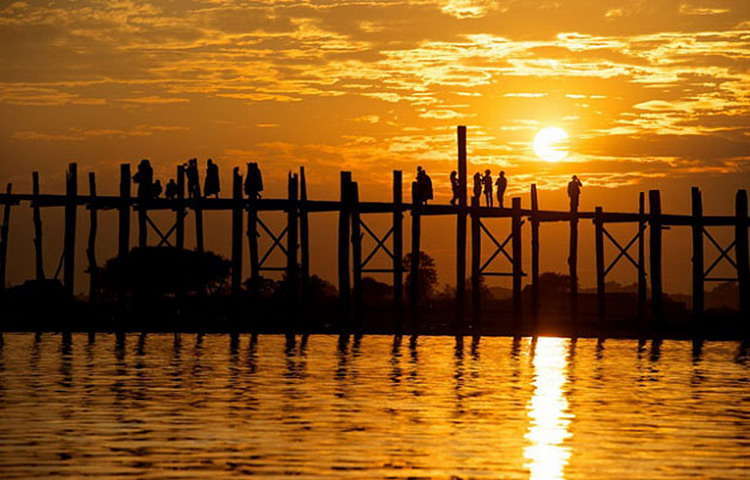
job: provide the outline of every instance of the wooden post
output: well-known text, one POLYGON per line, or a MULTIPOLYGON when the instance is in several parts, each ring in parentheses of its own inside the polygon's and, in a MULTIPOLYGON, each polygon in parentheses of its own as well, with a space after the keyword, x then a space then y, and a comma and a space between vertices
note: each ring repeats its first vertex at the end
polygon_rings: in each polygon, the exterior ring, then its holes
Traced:
POLYGON ((286 272, 289 289, 289 296, 290 320, 295 321, 296 317, 299 287, 298 276, 298 179, 296 174, 289 173, 288 178, 288 197, 287 224, 287 268, 286 272))
POLYGON ((650 262, 652 307, 655 321, 659 326, 662 321, 663 310, 662 267, 662 234, 661 205, 660 190, 649 190, 650 226, 650 262))
POLYGON ((307 203, 308 198, 305 171, 305 167, 300 167, 299 177, 300 195, 299 221, 300 235, 300 255, 301 277, 303 292, 303 299, 307 299, 307 293, 310 275, 310 262, 309 239, 309 215, 307 209, 307 203))
POLYGON ((603 211, 602 207, 596 207, 594 220, 595 232, 596 275, 597 291, 597 296, 598 318, 601 329, 605 321, 606 307, 605 273, 604 242, 604 226, 603 211))
POLYGON ((520 326, 523 316, 522 307, 523 309, 522 296, 522 280, 523 276, 522 261, 522 232, 521 199, 519 196, 512 198, 512 255, 513 261, 512 268, 513 282, 512 280, 513 302, 513 316, 516 329, 520 326))
POLYGON ((147 215, 148 215, 146 203, 148 202, 148 198, 140 198, 139 196, 138 201, 137 213, 138 225, 138 246, 143 248, 148 246, 148 232, 147 215))
POLYGON ((232 197, 233 201, 232 208, 232 235, 231 258, 232 267, 231 280, 231 288, 232 294, 236 296, 240 294, 242 281, 242 260, 243 206, 243 190, 242 177, 239 173, 239 167, 233 168, 232 185, 232 197))
POLYGON ((412 325, 415 329, 417 327, 418 313, 418 300, 420 283, 419 274, 420 261, 421 239, 421 207, 415 195, 415 186, 416 182, 412 182, 412 189, 411 248, 410 261, 409 286, 409 297, 412 325))
POLYGON ((202 200, 202 196, 200 184, 200 180, 195 187, 195 195, 193 199, 193 206, 195 217, 196 239, 196 249, 199 253, 204 251, 204 233, 203 212, 201 204, 202 200))
POLYGON ((578 212, 571 209, 570 214, 570 224, 569 253, 568 260, 570 283, 570 316, 573 321, 577 321, 578 313, 578 277, 577 273, 578 259, 578 212))
POLYGON ((76 213, 77 211, 77 164, 71 162, 66 178, 66 194, 64 240, 64 255, 63 282, 66 289, 72 296, 75 292, 74 288, 75 272, 76 213))
POLYGON ((121 259, 129 252, 130 232, 130 218, 131 180, 130 164, 121 164, 120 169, 120 192, 121 204, 119 208, 118 215, 119 224, 118 229, 118 255, 121 259))
POLYGON ((40 281, 45 279, 43 254, 43 239, 41 212, 38 201, 38 197, 40 194, 40 188, 39 173, 35 171, 32 174, 32 191, 35 198, 32 204, 34 232, 34 240, 33 240, 35 251, 35 276, 36 280, 40 281))
POLYGON ((645 261, 645 232, 643 228, 645 224, 645 196, 644 192, 639 192, 639 214, 640 218, 638 226, 639 230, 638 249, 638 277, 637 281, 638 289, 638 319, 642 326, 646 316, 647 294, 647 283, 645 261))
POLYGON ((393 170, 393 202, 394 206, 393 217, 393 287, 394 309, 396 310, 398 319, 403 309, 403 209, 402 171, 398 170, 393 170))
POLYGON ((704 310, 704 281, 705 279, 703 231, 703 209, 701 192, 698 187, 691 187, 692 223, 692 305, 693 317, 694 322, 698 322, 702 317, 704 310))
MULTIPOLYGON (((0 291, 3 291, 6 287, 7 249, 8 251, 9 232, 11 208, 10 202, 4 205, 3 222, 0 228, 0 291)), ((6 187, 6 193, 11 196, 12 193, 12 184, 8 183, 6 187)))
POLYGON ((250 259, 251 281, 253 288, 257 288, 261 277, 260 272, 258 241, 258 231, 257 227, 258 217, 257 200, 251 197, 249 201, 247 216, 247 234, 250 259))
POLYGON ((357 322, 361 321, 362 305, 362 244, 361 221, 359 209, 359 191, 357 182, 350 182, 350 196, 352 208, 351 220, 352 264, 353 272, 352 281, 353 303, 355 315, 357 322))
POLYGON ((89 303, 96 303, 96 299, 98 275, 98 267, 96 259, 96 239, 98 228, 98 214, 96 202, 97 194, 95 172, 89 172, 88 178, 89 182, 89 194, 91 198, 89 205, 89 232, 87 250, 86 250, 88 261, 89 278, 90 282, 89 287, 89 303))
POLYGON ((345 171, 340 173, 340 204, 338 234, 338 277, 339 297, 344 321, 348 326, 350 310, 350 265, 349 260, 350 214, 349 202, 351 177, 351 172, 345 171))
POLYGON ((466 238, 467 228, 467 171, 466 126, 457 126, 458 152, 458 168, 459 196, 458 201, 459 211, 456 217, 456 248, 457 252, 456 261, 456 311, 454 325, 454 330, 457 334, 458 329, 463 329, 465 322, 466 256, 467 242, 466 238))
POLYGON ((175 243, 176 248, 180 249, 184 249, 185 241, 185 217, 186 211, 184 202, 185 198, 185 169, 183 165, 179 165, 177 168, 177 197, 179 204, 176 210, 175 231, 176 238, 175 243))
POLYGON ((472 330, 478 331, 481 321, 481 303, 480 278, 481 242, 480 219, 478 215, 477 209, 479 205, 479 199, 476 197, 472 197, 471 202, 471 280, 472 306, 472 330))
POLYGON ((540 245, 539 241, 540 227, 540 223, 538 215, 539 206, 537 188, 536 184, 532 184, 531 187, 531 275, 531 308, 533 321, 536 325, 539 315, 539 304, 540 300, 539 279, 540 245))
POLYGON ((748 246, 748 198, 747 191, 743 189, 737 191, 736 201, 735 251, 736 257, 739 300, 739 306, 741 317, 747 322, 750 317, 750 264, 748 246))

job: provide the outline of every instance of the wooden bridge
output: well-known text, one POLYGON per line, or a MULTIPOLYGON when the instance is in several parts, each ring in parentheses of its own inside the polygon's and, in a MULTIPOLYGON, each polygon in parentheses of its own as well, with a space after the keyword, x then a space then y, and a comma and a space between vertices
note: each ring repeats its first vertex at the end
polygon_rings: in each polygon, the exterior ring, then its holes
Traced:
MULTIPOLYGON (((186 198, 184 167, 177 167, 178 198, 133 198, 130 164, 120 165, 120 191, 118 196, 98 195, 94 172, 88 175, 88 194, 79 194, 76 163, 68 166, 65 195, 41 194, 38 171, 33 173, 33 191, 29 194, 15 194, 10 183, 5 194, 0 194, 0 204, 4 205, 2 228, 0 232, 0 288, 4 288, 11 208, 27 201, 33 210, 36 279, 45 279, 43 264, 41 207, 64 207, 65 221, 61 267, 64 286, 73 293, 78 207, 86 207, 90 218, 86 254, 89 272, 98 271, 95 253, 99 210, 117 210, 118 219, 118 255, 125 255, 131 247, 131 212, 137 216, 137 246, 149 245, 149 229, 158 236, 158 244, 185 248, 185 217, 190 210, 194 215, 196 250, 204 250, 203 211, 231 210, 231 287, 234 295, 241 292, 245 232, 250 260, 250 279, 259 280, 263 271, 284 271, 292 286, 306 285, 310 272, 309 215, 318 212, 338 212, 338 284, 341 303, 348 317, 362 308, 362 276, 366 273, 391 273, 395 309, 417 310, 418 281, 411 281, 404 300, 403 232, 404 212, 411 213, 411 258, 419 260, 422 216, 450 215, 456 218, 456 280, 455 327, 466 325, 467 226, 470 222, 471 313, 469 319, 475 329, 481 324, 480 277, 485 276, 512 276, 514 320, 518 321, 523 316, 521 291, 525 274, 522 267, 523 224, 530 222, 531 252, 531 317, 537 318, 540 302, 540 226, 547 222, 568 222, 569 230, 570 313, 577 315, 578 295, 578 221, 591 220, 595 227, 596 276, 599 317, 606 316, 605 278, 620 261, 633 265, 637 279, 638 314, 642 319, 648 316, 656 322, 663 320, 662 229, 673 226, 687 226, 692 230, 692 258, 693 312, 698 319, 704 311, 704 283, 711 281, 738 281, 740 310, 746 318, 750 317, 750 262, 748 258, 748 199, 746 190, 738 190, 734 216, 704 216, 700 189, 692 187, 692 215, 663 214, 659 190, 648 191, 648 212, 644 193, 640 193, 638 213, 606 212, 601 206, 592 211, 552 211, 539 209, 536 185, 531 185, 531 208, 522 208, 520 197, 512 198, 511 208, 480 207, 478 198, 467 199, 466 127, 457 127, 457 168, 461 189, 457 205, 426 205, 402 200, 402 171, 393 171, 392 202, 368 202, 359 200, 358 185, 349 171, 340 173, 340 199, 336 201, 308 200, 304 168, 288 177, 288 198, 279 199, 249 199, 242 196, 242 177, 236 167, 232 174, 232 198, 186 198), (392 225, 385 234, 377 234, 364 220, 365 214, 391 213, 392 225), (499 240, 482 221, 487 218, 509 218, 511 227, 509 236, 499 240), (150 218, 149 211, 170 210, 175 212, 174 225, 164 233, 150 218), (272 231, 259 214, 271 211, 286 213, 286 226, 279 232, 272 231), (723 247, 708 230, 715 226, 735 227, 734 241, 723 247), (626 241, 619 241, 606 227, 614 223, 634 225, 635 234, 626 241), (730 263, 737 277, 717 278, 710 275, 721 261, 730 263), (390 259, 390 269, 367 268, 370 261, 381 251, 390 259), (706 240, 718 251, 718 257, 706 268, 704 261, 704 244, 706 240), (269 254, 279 249, 286 258, 285 266, 268 265, 269 254), (489 270, 496 258, 505 258, 511 268, 507 271, 489 270), (272 244, 261 256, 257 238, 267 234, 272 244), (362 240, 366 234, 376 242, 373 250, 364 256, 362 240), (495 249, 489 257, 482 259, 482 239, 488 240, 495 249), (617 253, 613 260, 605 265, 605 243, 617 253), (647 298, 647 269, 651 296, 647 298), (647 259, 645 235, 649 236, 647 259)), ((304 289, 291 287, 294 302, 304 302, 304 289)), ((418 261, 411 261, 411 278, 417 279, 418 261)), ((92 273, 90 289, 92 301, 96 293, 96 278, 92 273)))

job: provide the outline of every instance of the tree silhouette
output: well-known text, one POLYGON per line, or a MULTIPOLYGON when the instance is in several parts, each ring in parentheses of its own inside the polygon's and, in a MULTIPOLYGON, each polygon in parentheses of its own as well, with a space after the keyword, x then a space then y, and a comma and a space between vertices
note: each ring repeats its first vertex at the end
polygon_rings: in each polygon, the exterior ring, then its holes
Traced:
MULTIPOLYGON (((438 282, 438 278, 435 261, 431 256, 420 250, 418 259, 419 263, 417 274, 418 281, 417 284, 418 289, 417 294, 417 300, 423 301, 432 297, 438 282)), ((403 258, 403 267, 407 273, 405 285, 408 292, 411 287, 412 283, 411 266, 413 257, 411 252, 403 258)))
POLYGON ((133 249, 122 258, 116 257, 107 261, 100 274, 100 279, 105 290, 110 292, 123 291, 136 295, 158 297, 182 292, 187 293, 202 293, 208 291, 218 291, 225 283, 231 269, 231 262, 212 252, 200 252, 169 247, 142 247, 133 249))

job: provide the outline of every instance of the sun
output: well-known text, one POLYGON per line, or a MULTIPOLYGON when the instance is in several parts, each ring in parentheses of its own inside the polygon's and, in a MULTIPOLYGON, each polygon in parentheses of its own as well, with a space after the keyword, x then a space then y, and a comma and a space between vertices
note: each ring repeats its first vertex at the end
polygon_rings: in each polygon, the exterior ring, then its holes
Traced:
POLYGON ((563 144, 569 137, 568 133, 560 127, 547 127, 540 130, 536 135, 533 142, 533 148, 536 155, 546 162, 557 162, 562 160, 567 157, 568 151, 563 144))

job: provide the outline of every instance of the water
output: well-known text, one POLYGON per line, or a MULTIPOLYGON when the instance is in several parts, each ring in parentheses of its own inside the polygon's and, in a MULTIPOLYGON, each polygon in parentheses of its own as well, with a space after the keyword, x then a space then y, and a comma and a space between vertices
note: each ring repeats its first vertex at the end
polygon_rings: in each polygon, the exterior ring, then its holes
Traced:
POLYGON ((0 355, 0 475, 3 479, 45 477, 150 478, 305 478, 620 479, 750 479, 750 357, 738 342, 710 342, 697 353, 689 342, 665 341, 661 346, 621 340, 595 340, 482 338, 478 345, 468 339, 462 346, 449 337, 402 338, 372 336, 341 342, 334 336, 315 336, 289 344, 282 336, 242 337, 234 344, 228 336, 160 335, 131 335, 119 342, 112 335, 98 335, 92 344, 85 335, 74 335, 68 344, 59 335, 7 334, 0 355))

